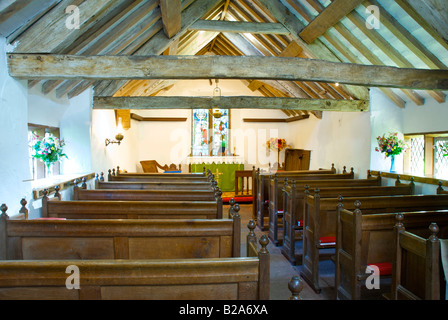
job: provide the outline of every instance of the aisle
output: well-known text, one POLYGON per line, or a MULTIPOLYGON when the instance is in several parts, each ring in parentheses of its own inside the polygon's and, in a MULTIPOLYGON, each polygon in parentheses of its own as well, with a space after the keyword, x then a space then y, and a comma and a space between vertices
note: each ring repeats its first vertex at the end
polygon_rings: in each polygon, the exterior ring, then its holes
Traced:
MULTIPOLYGON (((291 294, 288 288, 288 283, 292 277, 300 274, 300 266, 292 266, 288 260, 281 254, 280 247, 277 247, 270 243, 269 242, 268 249, 271 255, 271 264, 270 268, 271 276, 271 281, 270 285, 271 291, 270 296, 272 300, 288 300, 291 294)), ((328 270, 329 276, 322 278, 322 283, 323 289, 321 293, 317 295, 305 282, 301 297, 305 300, 325 300, 332 299, 334 293, 333 284, 334 278, 333 274, 334 270, 334 264, 330 261, 323 261, 322 264, 323 270, 328 270)), ((247 225, 252 215, 252 204, 240 204, 241 226, 241 238, 242 242, 241 253, 244 257, 246 254, 246 238, 249 231, 247 225)), ((255 232, 258 238, 263 234, 267 235, 267 231, 261 231, 256 227, 255 232)), ((225 205, 225 213, 229 207, 225 205)))

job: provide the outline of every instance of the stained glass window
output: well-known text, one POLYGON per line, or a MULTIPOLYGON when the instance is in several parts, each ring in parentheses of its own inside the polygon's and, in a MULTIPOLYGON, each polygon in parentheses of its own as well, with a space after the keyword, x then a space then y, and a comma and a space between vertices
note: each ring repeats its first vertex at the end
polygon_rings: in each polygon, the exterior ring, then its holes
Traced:
POLYGON ((192 156, 220 156, 225 155, 230 151, 229 142, 229 135, 230 113, 229 109, 215 109, 211 110, 201 109, 193 109, 192 134, 192 156))

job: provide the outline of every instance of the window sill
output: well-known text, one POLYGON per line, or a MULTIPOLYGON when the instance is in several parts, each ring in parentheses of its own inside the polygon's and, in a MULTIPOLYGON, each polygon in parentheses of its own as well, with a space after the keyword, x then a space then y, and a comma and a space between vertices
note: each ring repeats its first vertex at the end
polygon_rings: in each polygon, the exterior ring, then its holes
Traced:
POLYGON ((32 189, 33 193, 33 196, 35 200, 39 199, 43 197, 43 192, 46 188, 49 194, 55 191, 55 187, 59 185, 60 191, 68 188, 74 185, 74 180, 78 179, 79 182, 84 178, 87 180, 95 178, 95 173, 87 173, 85 174, 79 174, 59 175, 49 178, 35 180, 31 182, 32 189))
POLYGON ((416 182, 435 185, 439 185, 439 182, 441 182, 443 187, 444 186, 448 186, 448 180, 439 178, 437 178, 431 175, 425 176, 421 176, 404 173, 399 173, 383 172, 371 170, 371 172, 370 170, 371 175, 377 176, 379 173, 382 177, 391 178, 395 178, 399 177, 401 181, 402 180, 406 180, 410 181, 413 177, 415 183, 416 182))

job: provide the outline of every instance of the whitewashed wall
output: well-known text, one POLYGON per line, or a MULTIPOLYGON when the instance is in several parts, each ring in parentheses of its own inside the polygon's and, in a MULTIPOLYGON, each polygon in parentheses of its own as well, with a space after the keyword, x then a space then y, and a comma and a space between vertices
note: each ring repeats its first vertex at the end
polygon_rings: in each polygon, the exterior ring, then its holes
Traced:
MULTIPOLYGON (((398 132, 400 137, 403 138, 403 112, 405 109, 400 108, 396 105, 377 88, 372 88, 370 91, 371 107, 370 111, 371 117, 371 145, 372 147, 370 151, 371 157, 370 162, 371 160, 370 166, 372 170, 385 171, 390 171, 390 158, 385 158, 383 154, 374 150, 378 146, 376 137, 393 132, 398 132)), ((397 173, 403 171, 403 155, 395 156, 395 165, 397 173)))
POLYGON ((21 198, 25 197, 29 198, 31 191, 31 186, 29 180, 31 176, 28 163, 27 130, 27 113, 28 109, 27 96, 27 81, 17 81, 9 76, 8 71, 5 52, 7 51, 5 38, 0 37, 0 137, 1 135, 0 144, 0 204, 4 203, 9 207, 8 214, 13 215, 18 213, 21 198))
POLYGON ((301 149, 311 150, 311 156, 310 169, 329 168, 333 162, 340 173, 345 165, 348 172, 353 166, 356 177, 365 177, 369 167, 370 145, 370 124, 369 113, 329 112, 324 112, 321 120, 311 115, 309 119, 295 122, 291 124, 292 138, 295 147, 301 149))

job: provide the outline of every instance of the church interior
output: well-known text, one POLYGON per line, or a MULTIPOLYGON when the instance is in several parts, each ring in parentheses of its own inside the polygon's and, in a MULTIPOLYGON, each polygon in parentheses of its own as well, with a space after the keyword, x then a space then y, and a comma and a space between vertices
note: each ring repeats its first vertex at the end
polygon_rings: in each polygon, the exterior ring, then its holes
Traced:
POLYGON ((448 146, 448 3, 444 0, 5 0, 0 2, 0 99, 2 147, 0 179, 0 299, 36 299, 277 300, 445 300, 448 296, 448 146), (67 263, 77 266, 68 285, 67 263))

